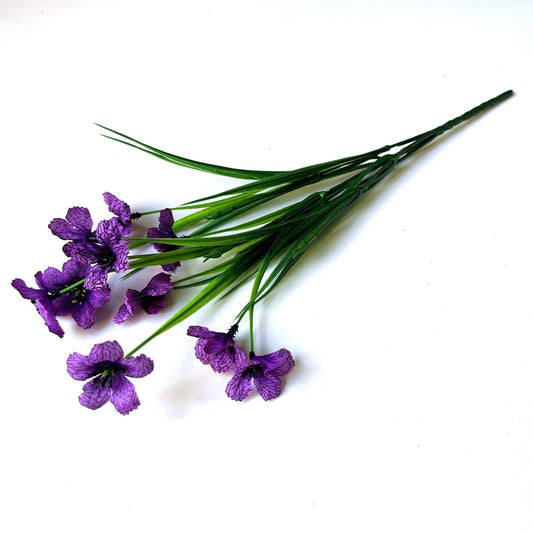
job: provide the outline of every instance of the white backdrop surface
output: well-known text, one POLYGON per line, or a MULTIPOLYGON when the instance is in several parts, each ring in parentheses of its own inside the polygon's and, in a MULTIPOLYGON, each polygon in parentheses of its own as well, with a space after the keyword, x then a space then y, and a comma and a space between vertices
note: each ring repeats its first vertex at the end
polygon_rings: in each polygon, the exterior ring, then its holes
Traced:
MULTIPOLYGON (((457 532, 533 531, 533 298, 531 128, 532 111, 533 7, 529 1, 249 1, 3 0, 0 5, 0 132, 5 242, 2 265, 3 380, 0 389, 2 428, 0 530, 11 533, 33 531, 214 531, 457 532), (177 204, 227 188, 235 181, 174 166, 103 138, 93 122, 102 123, 162 149, 194 159, 240 168, 289 169, 363 152, 429 129, 510 88, 517 93, 509 100, 426 149, 361 202, 315 245, 256 313, 256 352, 290 349, 297 361, 278 399, 266 403, 256 394, 239 404, 223 394, 229 375, 216 375, 194 358, 194 340, 184 334, 191 323, 224 331, 247 298, 249 287, 204 310, 147 345, 143 352, 155 359, 155 372, 136 383, 142 406, 124 418, 109 404, 92 412, 77 403, 81 385, 66 374, 65 359, 73 351, 87 353, 93 344, 115 338, 128 350, 149 334, 173 311, 118 326, 108 324, 115 309, 100 312, 100 324, 85 332, 63 319, 64 339, 52 336, 32 308, 9 284, 19 276, 32 286, 34 272, 62 264, 61 242, 51 235, 46 225, 74 205, 88 206, 96 219, 107 214, 101 193, 109 190, 140 211, 177 204)), ((238 339, 246 346, 246 324, 238 339)))

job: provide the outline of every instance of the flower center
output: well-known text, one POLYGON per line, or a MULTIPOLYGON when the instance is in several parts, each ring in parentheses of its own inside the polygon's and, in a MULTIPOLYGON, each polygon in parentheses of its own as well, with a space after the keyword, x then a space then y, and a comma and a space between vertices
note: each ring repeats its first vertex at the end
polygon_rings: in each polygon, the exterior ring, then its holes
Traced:
POLYGON ((243 373, 243 377, 246 378, 252 378, 256 376, 258 376, 262 377, 263 373, 264 373, 262 367, 258 364, 253 364, 249 366, 248 366, 244 372, 243 373))
POLYGON ((68 293, 70 297, 73 304, 78 304, 80 305, 84 303, 88 291, 82 286, 74 289, 73 289, 68 293))
POLYGON ((106 247, 104 247, 98 257, 98 261, 97 261, 99 265, 106 266, 113 265, 116 260, 116 256, 114 252, 110 248, 106 247))

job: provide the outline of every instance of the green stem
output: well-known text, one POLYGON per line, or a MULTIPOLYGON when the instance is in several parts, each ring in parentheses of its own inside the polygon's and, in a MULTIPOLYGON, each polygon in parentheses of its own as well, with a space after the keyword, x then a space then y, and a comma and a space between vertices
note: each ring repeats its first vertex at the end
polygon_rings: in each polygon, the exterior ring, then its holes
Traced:
MULTIPOLYGON (((422 148, 444 133, 510 97, 514 92, 507 91, 434 129, 405 140, 362 155, 304 168, 296 171, 266 175, 258 182, 234 188, 224 193, 199 200, 203 202, 222 196, 235 195, 224 200, 216 200, 213 205, 205 205, 200 212, 186 218, 188 222, 200 222, 202 218, 219 216, 225 221, 243 213, 247 205, 255 203, 258 198, 278 197, 280 193, 298 189, 322 179, 360 171, 326 191, 311 194, 285 208, 275 217, 260 217, 256 219, 267 223, 257 229, 225 235, 201 236, 203 231, 215 225, 208 221, 192 238, 172 239, 169 243, 182 245, 183 249, 158 255, 161 264, 191 257, 218 257, 236 245, 242 246, 241 250, 228 261, 228 267, 215 276, 206 280, 206 287, 157 330, 127 355, 130 356, 151 340, 180 322, 223 293, 229 293, 252 275, 255 279, 249 301, 236 318, 237 324, 248 311, 250 328, 250 349, 254 350, 253 328, 254 306, 273 290, 320 234, 351 207, 358 198, 389 175, 399 162, 422 148), (267 269, 274 259, 280 257, 267 279, 263 281, 267 269), (392 149, 401 147, 396 153, 389 153, 392 149)), ((145 258, 138 256, 134 257, 134 266, 147 266, 155 263, 155 254, 145 258)), ((237 224, 234 228, 255 227, 253 221, 244 225, 237 224)), ((165 242, 164 239, 147 239, 147 242, 165 242)))
POLYGON ((58 294, 62 294, 66 293, 75 288, 80 286, 81 284, 82 286, 85 281, 85 278, 84 278, 68 286, 61 290, 60 290, 58 294))
POLYGON ((175 164, 194 169, 226 176, 243 179, 259 179, 263 177, 267 177, 279 173, 275 171, 250 170, 242 169, 237 169, 218 165, 208 164, 179 156, 169 153, 146 144, 112 129, 96 123, 93 124, 116 135, 123 138, 121 139, 102 134, 102 136, 140 150, 154 156, 175 164))

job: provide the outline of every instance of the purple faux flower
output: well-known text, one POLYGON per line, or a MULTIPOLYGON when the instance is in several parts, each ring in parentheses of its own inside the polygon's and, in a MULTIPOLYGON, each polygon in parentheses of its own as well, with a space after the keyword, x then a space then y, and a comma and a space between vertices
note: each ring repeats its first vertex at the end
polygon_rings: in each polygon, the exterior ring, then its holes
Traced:
POLYGON ((266 401, 278 397, 281 391, 282 384, 280 376, 287 374, 295 364, 291 353, 285 349, 281 349, 273 353, 262 356, 251 355, 249 359, 238 353, 235 366, 235 374, 226 387, 226 392, 229 397, 237 401, 242 401, 253 391, 252 380, 260 396, 266 401))
POLYGON ((88 272, 89 266, 71 259, 64 263, 62 270, 50 267, 43 272, 39 272, 34 276, 39 289, 28 288, 24 281, 20 279, 13 280, 12 284, 24 298, 32 300, 51 331, 61 337, 64 333, 55 317, 71 315, 80 327, 87 329, 94 325, 96 317, 95 309, 106 304, 110 298, 110 290, 107 286, 99 289, 89 290, 85 288, 82 283, 88 272))
MULTIPOLYGON (((147 233, 147 237, 152 238, 178 238, 172 230, 172 228, 174 221, 172 210, 167 208, 162 210, 159 215, 159 223, 158 227, 148 229, 147 233)), ((176 250, 180 246, 160 243, 153 243, 154 248, 161 253, 176 250)), ((162 265, 163 270, 169 272, 173 272, 176 268, 180 266, 180 262, 171 263, 162 265)))
POLYGON ((106 341, 106 342, 94 345, 87 357, 74 351, 67 359, 67 370, 71 377, 77 380, 84 381, 93 378, 83 386, 83 391, 79 398, 80 404, 91 409, 98 409, 109 400, 121 414, 125 415, 138 407, 140 403, 133 384, 126 377, 137 378, 143 377, 151 373, 154 367, 153 361, 143 354, 135 357, 124 357, 123 349, 117 341, 106 341))
POLYGON ((234 337, 237 331, 237 326, 233 325, 227 333, 215 332, 205 327, 199 326, 190 326, 186 334, 200 339, 196 342, 195 351, 197 358, 205 364, 209 364, 215 372, 225 372, 234 366, 237 356, 241 354, 245 357, 244 352, 234 343, 234 337))
POLYGON ((130 289, 126 293, 125 300, 112 320, 117 324, 121 323, 134 314, 135 310, 140 306, 147 314, 156 314, 166 306, 166 302, 165 295, 169 293, 173 290, 173 285, 170 280, 171 276, 165 273, 159 273, 152 278, 144 289, 140 291, 130 289))

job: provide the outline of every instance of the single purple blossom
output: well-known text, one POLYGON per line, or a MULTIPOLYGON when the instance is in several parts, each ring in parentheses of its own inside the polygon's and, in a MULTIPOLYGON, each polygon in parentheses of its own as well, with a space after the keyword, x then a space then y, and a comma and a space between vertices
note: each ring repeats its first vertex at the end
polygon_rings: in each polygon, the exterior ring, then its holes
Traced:
POLYGON ((88 265, 70 259, 63 266, 62 271, 50 267, 43 272, 36 273, 36 280, 40 288, 47 290, 52 300, 52 307, 56 316, 71 316, 80 327, 88 329, 94 325, 96 318, 96 309, 109 302, 111 290, 108 285, 90 290, 85 288, 82 282, 86 277, 90 269, 88 265))
POLYGON ((166 300, 165 295, 171 292, 174 287, 170 280, 171 276, 165 273, 159 273, 152 278, 144 289, 140 291, 130 289, 126 292, 124 305, 123 303, 112 320, 117 324, 121 323, 134 314, 135 310, 140 306, 147 314, 156 314, 161 310, 166 307, 166 300))
MULTIPOLYGON (((147 238, 177 238, 172 229, 174 218, 171 209, 166 208, 161 211, 159 215, 159 223, 158 227, 151 228, 147 230, 147 238)), ((160 243, 152 243, 157 252, 161 253, 176 250, 180 246, 160 243)), ((162 265, 163 270, 169 272, 173 272, 176 268, 180 266, 180 262, 171 263, 162 265)))
POLYGON ((62 270, 50 267, 43 272, 36 272, 35 277, 39 289, 31 289, 20 279, 13 280, 12 284, 24 298, 32 300, 51 331, 61 337, 64 333, 55 317, 60 316, 72 316, 80 327, 87 329, 94 325, 96 317, 95 309, 106 304, 110 298, 110 291, 109 287, 92 290, 87 290, 82 283, 88 272, 89 266, 71 259, 64 263, 62 270))
POLYGON ((235 369, 235 374, 229 382, 226 388, 227 395, 232 399, 238 401, 244 400, 253 390, 252 381, 259 394, 265 401, 273 399, 279 396, 282 386, 280 376, 287 374, 295 364, 291 353, 285 349, 281 349, 277 351, 263 356, 251 355, 248 360, 239 353, 236 360, 235 369))
POLYGON ((227 333, 215 332, 203 326, 190 326, 187 331, 187 335, 198 338, 195 348, 195 352, 196 356, 202 363, 210 365, 215 372, 225 372, 234 366, 237 356, 241 354, 245 357, 244 352, 234 343, 234 337, 237 331, 237 326, 233 325, 227 333))
POLYGON ((123 349, 117 341, 107 341, 94 345, 87 357, 74 351, 67 359, 67 370, 71 377, 77 380, 84 381, 92 377, 83 387, 83 391, 79 398, 80 404, 93 410, 99 408, 109 400, 121 414, 125 415, 138 407, 140 403, 133 384, 126 377, 137 378, 143 377, 151 373, 154 367, 153 361, 143 354, 135 357, 124 357, 123 349))

